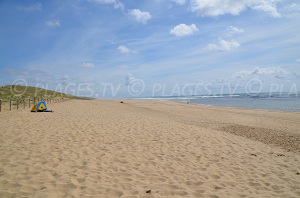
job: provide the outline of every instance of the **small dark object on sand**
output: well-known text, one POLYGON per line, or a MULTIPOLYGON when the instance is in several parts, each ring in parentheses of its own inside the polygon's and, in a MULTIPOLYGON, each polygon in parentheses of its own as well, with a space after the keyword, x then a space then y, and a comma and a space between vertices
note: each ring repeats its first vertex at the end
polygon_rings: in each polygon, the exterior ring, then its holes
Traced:
POLYGON ((123 103, 123 101, 119 102, 122 103, 123 103))
POLYGON ((255 154, 250 154, 253 156, 258 156, 255 154))
POLYGON ((296 175, 300 175, 300 172, 297 172, 296 175))
POLYGON ((151 193, 151 190, 147 190, 146 193, 151 193))

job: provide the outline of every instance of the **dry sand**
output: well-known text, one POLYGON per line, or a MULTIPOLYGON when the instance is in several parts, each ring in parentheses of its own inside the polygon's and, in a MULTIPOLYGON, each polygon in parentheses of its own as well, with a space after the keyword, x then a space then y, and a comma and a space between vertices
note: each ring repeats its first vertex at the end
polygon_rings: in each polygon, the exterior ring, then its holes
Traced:
POLYGON ((300 149, 299 145, 300 113, 290 113, 266 111, 232 109, 217 107, 196 106, 178 103, 151 101, 138 101, 126 101, 122 104, 118 101, 71 101, 49 105, 55 113, 30 113, 29 109, 18 111, 0 112, 0 197, 108 197, 206 197, 300 197, 300 149))

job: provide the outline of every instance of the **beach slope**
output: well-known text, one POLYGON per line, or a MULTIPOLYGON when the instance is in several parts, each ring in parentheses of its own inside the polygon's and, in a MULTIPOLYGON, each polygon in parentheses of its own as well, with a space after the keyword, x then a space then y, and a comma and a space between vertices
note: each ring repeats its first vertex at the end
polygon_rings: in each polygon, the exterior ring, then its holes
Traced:
POLYGON ((99 100, 85 101, 74 100, 50 105, 55 113, 30 113, 29 109, 25 110, 0 113, 0 197, 133 197, 240 197, 300 197, 300 148, 299 143, 300 113, 247 110, 200 106, 160 101, 142 101, 132 100, 123 102, 99 100))

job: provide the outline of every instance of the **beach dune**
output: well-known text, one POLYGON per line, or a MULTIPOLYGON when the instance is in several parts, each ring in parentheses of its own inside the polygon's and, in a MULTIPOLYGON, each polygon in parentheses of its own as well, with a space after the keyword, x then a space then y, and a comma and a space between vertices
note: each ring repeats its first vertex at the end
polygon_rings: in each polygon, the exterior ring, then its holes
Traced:
POLYGON ((150 197, 265 197, 300 197, 300 130, 300 113, 248 110, 189 105, 176 102, 127 100, 122 103, 118 101, 95 100, 89 101, 74 100, 68 102, 52 104, 48 107, 55 113, 30 113, 29 109, 24 110, 0 113, 0 197, 125 197, 129 198, 150 197))

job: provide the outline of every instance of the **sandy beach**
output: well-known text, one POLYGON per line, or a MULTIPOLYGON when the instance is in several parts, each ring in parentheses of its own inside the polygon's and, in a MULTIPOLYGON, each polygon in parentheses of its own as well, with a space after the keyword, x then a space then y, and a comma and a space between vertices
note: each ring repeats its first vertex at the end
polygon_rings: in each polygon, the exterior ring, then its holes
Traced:
POLYGON ((74 100, 66 102, 48 105, 55 113, 30 113, 29 109, 0 112, 0 197, 101 197, 105 198, 116 197, 132 198, 149 197, 208 197, 212 198, 223 197, 300 197, 300 113, 282 112, 201 106, 163 101, 128 100, 121 104, 119 100, 97 100, 87 101, 74 100))

